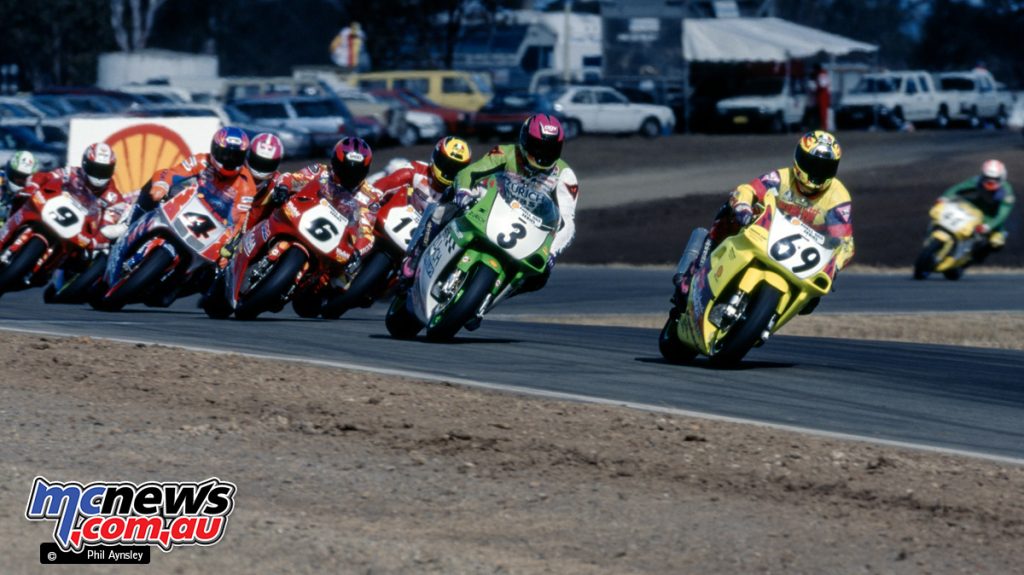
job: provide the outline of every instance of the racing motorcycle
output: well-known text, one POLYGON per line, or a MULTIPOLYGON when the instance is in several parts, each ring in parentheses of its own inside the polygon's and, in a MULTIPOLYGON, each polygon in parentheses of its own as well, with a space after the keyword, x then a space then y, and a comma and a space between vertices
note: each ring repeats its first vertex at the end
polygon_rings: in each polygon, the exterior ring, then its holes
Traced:
POLYGON ((300 316, 315 317, 319 312, 323 297, 331 278, 340 275, 357 261, 353 256, 357 222, 355 215, 342 213, 320 194, 316 183, 312 183, 294 195, 268 218, 246 232, 239 241, 239 248, 223 273, 218 275, 210 294, 204 299, 203 306, 209 317, 226 318, 233 312, 237 319, 255 319, 260 313, 280 311, 291 299, 300 316))
POLYGON ((698 229, 692 234, 677 272, 681 275, 697 257, 697 263, 685 301, 677 301, 659 336, 659 349, 664 358, 675 363, 691 361, 698 355, 708 356, 710 364, 722 366, 738 363, 753 347, 761 345, 812 301, 830 293, 836 269, 835 252, 840 240, 821 234, 797 218, 789 216, 777 208, 774 196, 765 195, 764 209, 752 223, 707 253, 706 230, 698 229))
POLYGON ((502 173, 485 178, 474 185, 482 192, 479 200, 461 216, 455 218, 435 237, 419 260, 412 288, 394 298, 386 316, 386 327, 394 338, 412 338, 426 326, 426 338, 439 341, 451 339, 461 328, 476 329, 485 314, 518 290, 527 278, 545 273, 552 242, 560 220, 558 208, 548 195, 533 188, 529 181, 513 174, 502 173))
POLYGON ((376 300, 388 294, 397 283, 398 272, 414 232, 419 226, 422 215, 412 202, 415 191, 411 187, 408 192, 394 194, 379 209, 374 231, 375 240, 373 249, 364 259, 357 273, 343 290, 328 298, 321 311, 322 318, 336 319, 350 309, 357 307, 369 307, 376 300))
POLYGON ((50 286, 44 293, 44 300, 54 302, 82 302, 91 287, 98 279, 107 260, 103 249, 88 252, 73 241, 80 234, 95 235, 100 225, 101 210, 95 202, 85 205, 74 195, 62 189, 58 182, 54 182, 34 192, 0 230, 0 294, 46 284, 58 268, 64 268, 64 277, 59 290, 50 286))
POLYGON ((231 202, 217 200, 218 196, 209 189, 213 183, 194 177, 185 179, 172 186, 167 199, 134 223, 116 242, 111 250, 101 287, 90 302, 97 309, 115 311, 130 303, 141 302, 154 307, 169 307, 177 298, 204 291, 210 283, 221 248, 230 237, 231 202))
POLYGON ((982 212, 970 203, 964 200, 940 198, 929 211, 931 221, 928 228, 928 234, 914 265, 913 277, 919 280, 927 278, 933 271, 942 272, 947 279, 956 280, 961 278, 967 266, 972 263, 974 248, 985 239, 975 231, 984 219, 982 212))

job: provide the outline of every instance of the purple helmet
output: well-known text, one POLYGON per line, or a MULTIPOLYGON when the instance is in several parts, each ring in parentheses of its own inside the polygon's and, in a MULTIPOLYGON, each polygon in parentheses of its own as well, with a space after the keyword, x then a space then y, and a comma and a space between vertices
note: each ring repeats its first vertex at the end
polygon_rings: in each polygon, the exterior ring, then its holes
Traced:
POLYGON ((564 131, 558 119, 548 114, 537 114, 528 118, 522 126, 519 135, 518 150, 529 167, 535 170, 546 171, 550 170, 560 157, 564 142, 564 131))
POLYGON ((367 177, 372 159, 372 151, 370 147, 363 139, 356 137, 346 137, 335 145, 331 159, 331 168, 334 181, 348 190, 353 190, 367 177))

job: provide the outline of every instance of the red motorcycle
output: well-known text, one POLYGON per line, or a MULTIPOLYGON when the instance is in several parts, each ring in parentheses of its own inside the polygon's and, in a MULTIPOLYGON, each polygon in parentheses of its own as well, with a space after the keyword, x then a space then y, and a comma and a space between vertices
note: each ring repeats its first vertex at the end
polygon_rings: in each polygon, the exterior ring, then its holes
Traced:
POLYGON ((374 231, 375 240, 373 249, 364 259, 357 273, 343 290, 328 299, 321 312, 323 318, 336 319, 349 310, 358 307, 369 307, 373 302, 386 296, 392 291, 398 280, 398 272, 414 232, 420 224, 423 215, 414 204, 413 197, 414 192, 411 188, 406 194, 396 193, 379 209, 374 231))
POLYGON ((233 203, 206 189, 213 184, 195 178, 188 178, 174 185, 171 190, 171 197, 134 223, 112 248, 105 275, 102 295, 90 303, 102 310, 117 310, 129 303, 138 302, 157 307, 168 307, 177 298, 206 290, 212 279, 221 248, 231 236, 230 217, 233 203))
POLYGON ((340 276, 352 261, 353 247, 358 222, 355 214, 341 212, 320 194, 318 184, 314 182, 295 194, 268 218, 246 232, 238 243, 236 253, 223 273, 219 274, 212 289, 203 302, 204 309, 211 318, 226 318, 233 312, 237 319, 250 320, 265 312, 278 312, 291 300, 302 316, 315 317, 319 312, 321 302, 332 277, 340 276))
MULTIPOLYGON (((90 286, 98 280, 105 266, 106 257, 102 249, 88 252, 74 241, 82 235, 103 238, 97 233, 100 225, 101 210, 96 201, 86 201, 62 189, 59 181, 53 181, 32 194, 0 230, 0 294, 45 285, 57 268, 64 268, 66 276, 59 294, 70 301, 76 293, 79 298, 84 298, 90 286)), ((104 238, 101 248, 107 244, 104 238)))

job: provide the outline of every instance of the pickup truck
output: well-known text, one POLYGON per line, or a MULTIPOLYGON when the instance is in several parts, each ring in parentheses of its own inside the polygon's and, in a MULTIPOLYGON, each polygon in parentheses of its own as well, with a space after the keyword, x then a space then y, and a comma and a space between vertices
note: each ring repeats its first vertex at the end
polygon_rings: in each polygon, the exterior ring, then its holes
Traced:
POLYGON ((892 129, 900 129, 908 122, 919 122, 932 123, 939 127, 947 127, 950 119, 950 106, 944 94, 937 90, 932 75, 925 71, 912 70, 873 73, 862 76, 858 84, 844 97, 836 113, 837 124, 840 128, 875 126, 892 129))
POLYGON ((938 87, 949 105, 949 116, 952 121, 965 123, 971 127, 981 127, 986 120, 992 121, 997 127, 1005 127, 1013 106, 1012 96, 1007 92, 998 90, 998 86, 990 73, 984 70, 973 70, 964 72, 944 72, 936 75, 938 87))
POLYGON ((716 108, 720 126, 727 130, 765 130, 775 133, 782 133, 795 126, 799 126, 803 121, 806 110, 808 96, 803 82, 797 79, 779 76, 755 78, 744 85, 736 95, 717 101, 716 108))

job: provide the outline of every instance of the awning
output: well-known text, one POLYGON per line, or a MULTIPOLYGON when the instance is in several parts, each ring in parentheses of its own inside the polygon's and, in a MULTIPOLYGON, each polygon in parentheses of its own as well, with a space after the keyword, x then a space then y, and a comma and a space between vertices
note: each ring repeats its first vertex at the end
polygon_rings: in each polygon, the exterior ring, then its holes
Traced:
POLYGON ((834 56, 844 56, 854 52, 877 52, 877 46, 790 22, 779 18, 717 18, 713 19, 684 19, 683 45, 684 59, 694 62, 779 62, 794 58, 806 58, 822 53, 834 56))

